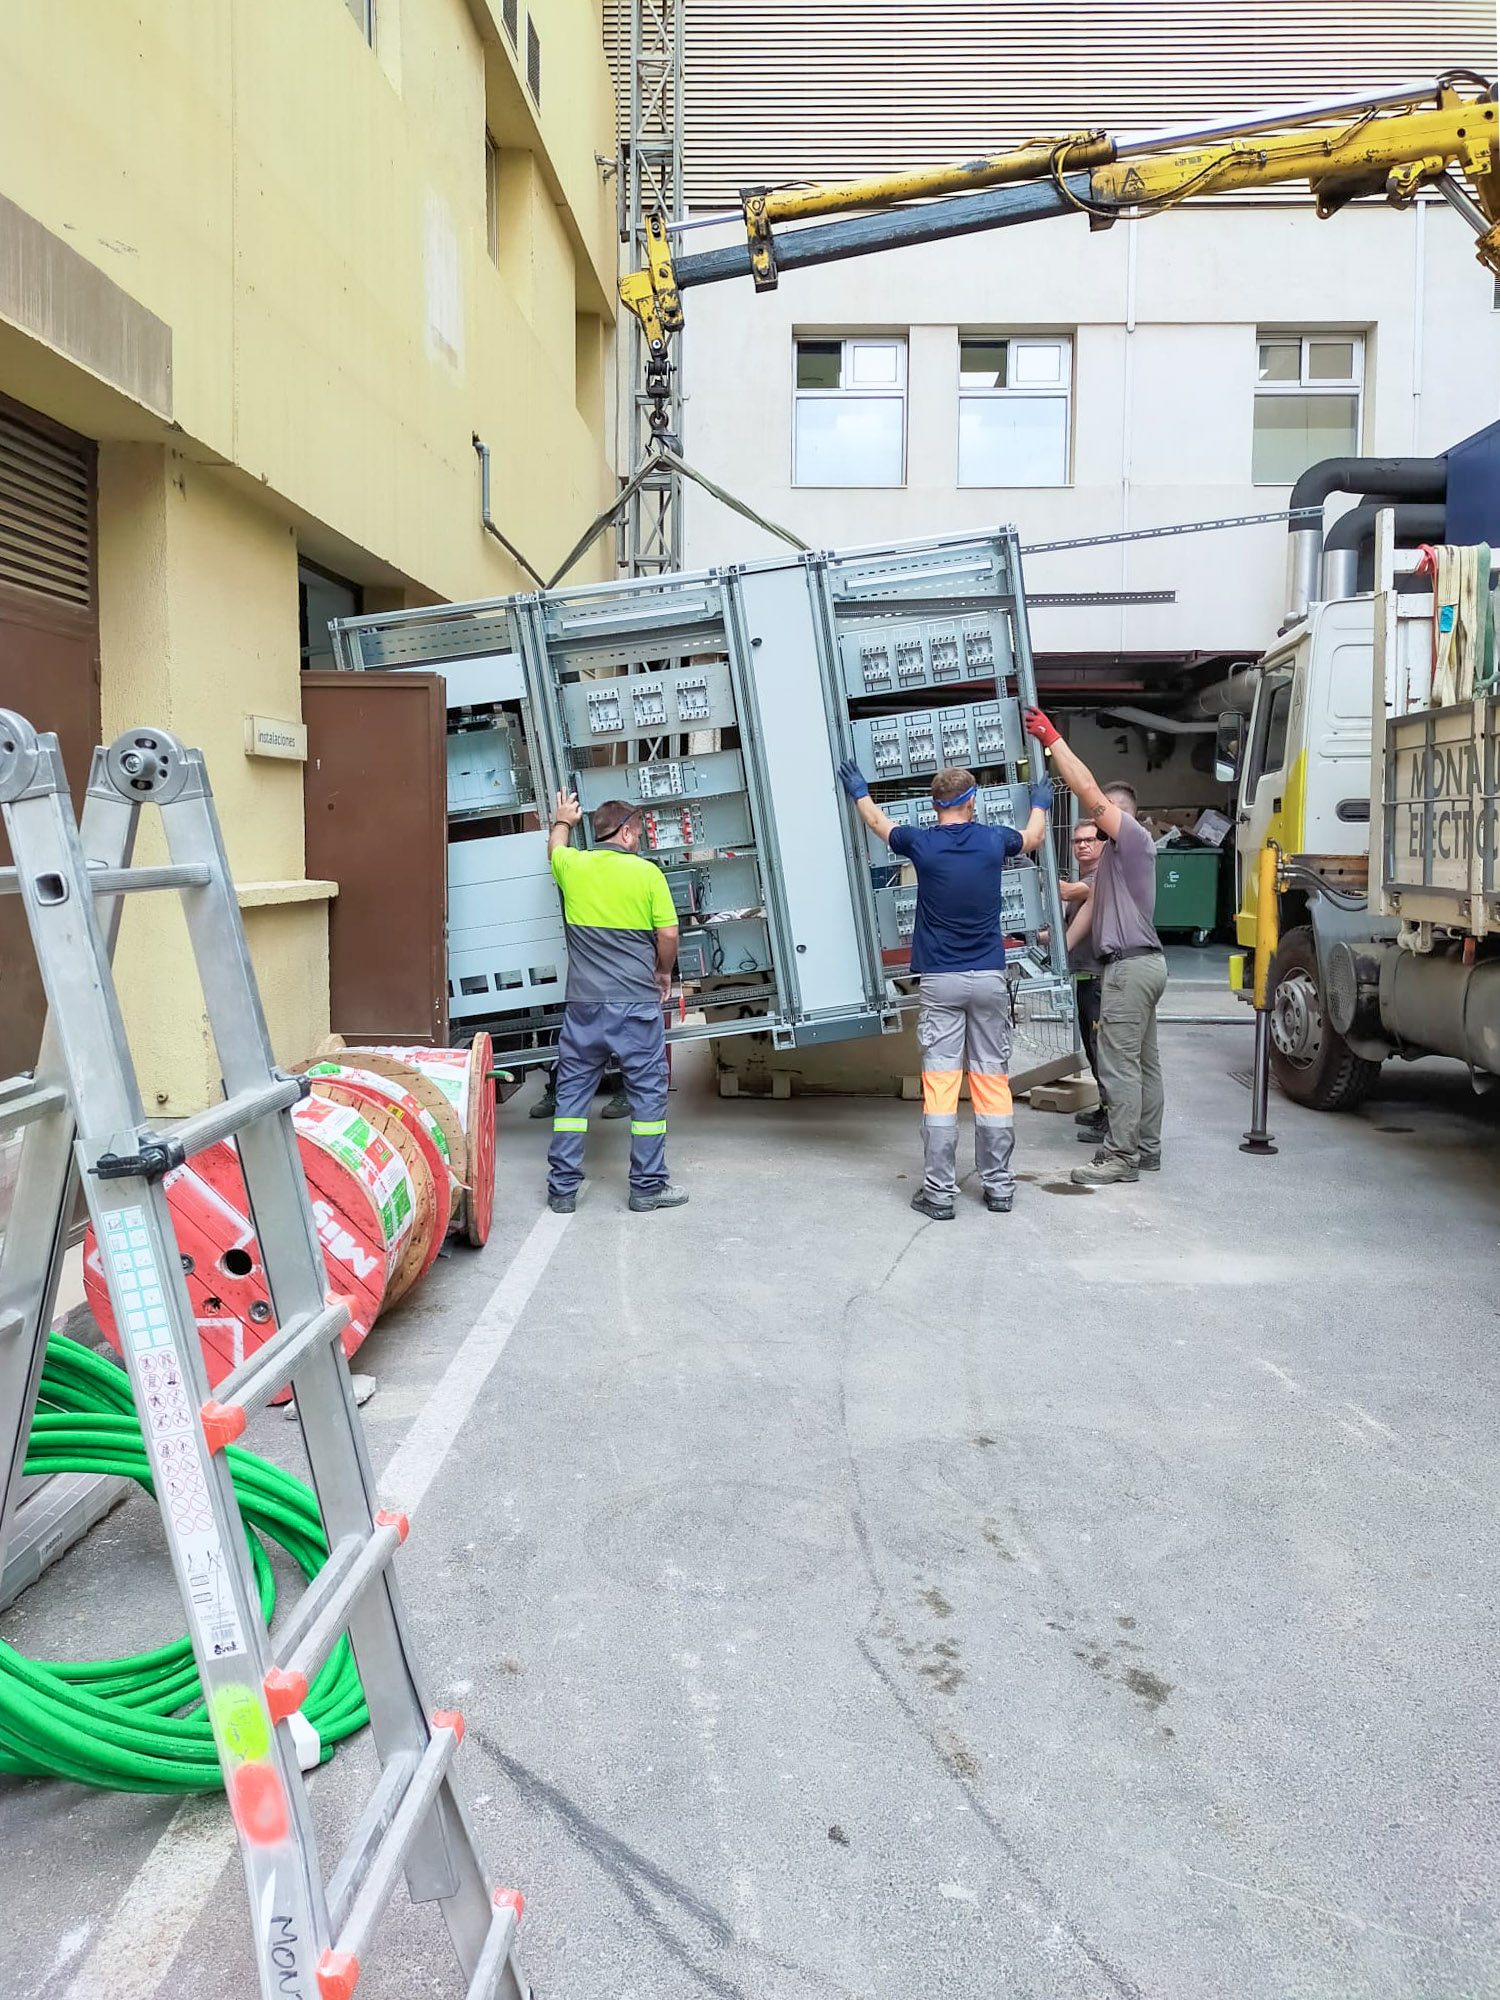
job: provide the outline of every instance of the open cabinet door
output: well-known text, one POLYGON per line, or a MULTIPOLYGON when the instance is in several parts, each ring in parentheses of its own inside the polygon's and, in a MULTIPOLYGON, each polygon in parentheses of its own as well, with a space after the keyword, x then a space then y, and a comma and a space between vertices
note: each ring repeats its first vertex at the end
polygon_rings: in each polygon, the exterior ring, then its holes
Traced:
POLYGON ((340 891, 330 905, 331 1026, 347 1040, 447 1044, 448 1036, 446 948, 446 684, 439 674, 404 672, 306 672, 301 677, 303 715, 309 735, 305 780, 306 866, 308 876, 335 880, 340 891))

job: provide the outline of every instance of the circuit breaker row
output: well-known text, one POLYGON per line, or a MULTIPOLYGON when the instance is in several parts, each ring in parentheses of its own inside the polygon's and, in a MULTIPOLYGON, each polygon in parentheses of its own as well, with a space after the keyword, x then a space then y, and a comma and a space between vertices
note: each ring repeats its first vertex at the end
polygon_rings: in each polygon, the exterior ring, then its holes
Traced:
MULTIPOLYGON (((1002 872, 1001 922, 1007 937, 1034 935, 1043 925, 1040 873, 1033 863, 1007 866, 1002 872)), ((918 891, 915 885, 895 884, 874 891, 883 954, 909 953, 914 930, 918 891)))
POLYGON ((630 674, 599 680, 579 680, 560 689, 569 734, 576 749, 593 744, 724 727, 736 721, 727 663, 707 660, 674 670, 630 674))
POLYGON ((960 622, 861 625, 841 635, 840 649, 846 692, 851 699, 955 683, 989 680, 1011 671, 1010 638, 1004 617, 977 617, 960 622))
POLYGON ((1009 699, 960 707, 912 712, 857 720, 853 724, 857 761, 872 782, 887 782, 906 777, 931 776, 941 769, 955 767, 978 768, 1019 761, 1025 754, 1019 703, 1009 699))
MULTIPOLYGON (((982 824, 1022 829, 1030 816, 1029 789, 1022 785, 980 786, 975 797, 975 819, 982 824)), ((929 793, 907 798, 881 801, 880 810, 896 825, 926 828, 937 825, 937 809, 929 793)), ((867 836, 872 862, 879 864, 890 859, 886 843, 871 833, 867 836)))

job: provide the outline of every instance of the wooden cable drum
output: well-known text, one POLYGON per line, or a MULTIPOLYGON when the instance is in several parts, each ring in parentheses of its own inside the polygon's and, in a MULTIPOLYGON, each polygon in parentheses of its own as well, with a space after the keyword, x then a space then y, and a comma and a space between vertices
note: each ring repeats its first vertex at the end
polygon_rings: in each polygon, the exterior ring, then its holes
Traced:
POLYGON ((333 1037, 320 1047, 319 1055, 374 1068, 371 1057, 379 1057, 418 1073, 440 1093, 459 1126, 464 1153, 464 1170, 459 1174, 466 1187, 460 1220, 465 1236, 473 1247, 482 1247, 490 1231, 493 1210, 495 1167, 495 1098, 491 1075, 493 1053, 490 1035, 480 1031, 467 1048, 388 1046, 349 1049, 332 1047, 333 1037))
POLYGON ((386 1288, 385 1306, 396 1303, 432 1267, 447 1231, 450 1209, 450 1174, 439 1150, 420 1121, 424 1115, 415 1099, 390 1080, 344 1066, 318 1064, 310 1071, 314 1096, 351 1107, 401 1155, 411 1181, 413 1198, 412 1223, 386 1288))
POLYGON ((463 1121, 456 1106, 434 1080, 417 1068, 412 1058, 419 1051, 398 1047, 350 1049, 339 1036, 328 1036, 319 1046, 312 1061, 299 1067, 306 1072, 316 1062, 349 1063, 398 1083, 416 1099, 436 1124, 440 1147, 458 1184, 454 1202, 455 1220, 461 1211, 467 1180, 467 1152, 463 1121))
MULTIPOLYGON (((308 1075, 316 1091, 337 1096, 337 1091, 324 1090, 324 1084, 346 1083, 373 1094, 413 1128, 436 1187, 444 1192, 440 1205, 442 1221, 423 1273, 436 1257, 449 1222, 459 1213, 464 1186, 451 1165, 449 1144, 434 1113, 417 1093, 408 1088, 405 1079, 396 1073, 399 1066, 376 1057, 382 1068, 340 1060, 321 1060, 301 1066, 301 1073, 308 1075)), ((416 1078, 427 1098, 438 1098, 446 1112, 450 1110, 438 1091, 424 1079, 416 1078)))
MULTIPOLYGON (((415 1204, 411 1173, 401 1153, 354 1107, 315 1095, 294 1107, 292 1116, 331 1292, 348 1298, 352 1317, 341 1338, 345 1354, 350 1357, 364 1341, 388 1297, 389 1286, 411 1235, 415 1204)), ((214 1387, 270 1338, 277 1326, 235 1147, 225 1140, 195 1156, 163 1180, 210 1383, 214 1387)), ((83 1247, 86 1296, 99 1326, 118 1351, 120 1341, 91 1225, 83 1247)))

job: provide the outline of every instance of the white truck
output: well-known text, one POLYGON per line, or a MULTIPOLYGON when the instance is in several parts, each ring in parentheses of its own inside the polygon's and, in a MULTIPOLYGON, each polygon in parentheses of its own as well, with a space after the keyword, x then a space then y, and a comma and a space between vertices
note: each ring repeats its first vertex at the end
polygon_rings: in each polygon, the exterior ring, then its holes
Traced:
MULTIPOLYGON (((1443 1055, 1466 1063, 1478 1089, 1500 1074, 1500 883, 1496 876, 1497 792, 1500 788, 1500 697, 1495 690, 1488 549, 1471 558, 1471 604, 1455 614, 1410 553, 1396 551, 1393 514, 1377 514, 1373 592, 1318 601, 1262 659, 1251 714, 1220 721, 1220 775, 1237 778, 1238 942, 1253 949, 1257 931, 1257 861, 1268 840, 1279 849, 1279 942, 1270 975, 1271 1064, 1283 1092, 1295 1101, 1328 1111, 1352 1106, 1368 1090, 1385 1058, 1443 1055), (1458 699, 1433 704, 1435 643, 1452 653, 1458 699)), ((1232 961, 1231 983, 1248 990, 1246 961, 1232 961)))

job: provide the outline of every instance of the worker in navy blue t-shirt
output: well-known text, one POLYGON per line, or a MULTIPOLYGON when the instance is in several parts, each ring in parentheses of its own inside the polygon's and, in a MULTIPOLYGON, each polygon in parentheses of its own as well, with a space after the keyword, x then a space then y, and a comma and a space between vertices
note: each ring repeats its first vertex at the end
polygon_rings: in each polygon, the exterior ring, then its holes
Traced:
POLYGON ((865 825, 916 870, 918 892, 911 964, 920 979, 918 1036, 923 1056, 924 1181, 910 1206, 935 1220, 954 1219, 956 1187, 957 1110, 964 1069, 968 1069, 975 1124, 975 1157, 989 1211, 1009 1213, 1015 1196, 1011 1164, 1014 1139, 1009 1073, 1012 1021, 1002 925, 1002 870, 1007 860, 1036 850, 1046 837, 1053 790, 1045 781, 1030 788, 1031 810, 1025 830, 979 824, 975 818, 976 779, 966 768, 943 769, 931 782, 937 826, 922 829, 896 825, 874 804, 859 766, 850 761, 840 765, 839 778, 865 825))

